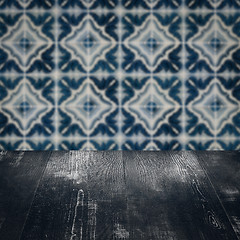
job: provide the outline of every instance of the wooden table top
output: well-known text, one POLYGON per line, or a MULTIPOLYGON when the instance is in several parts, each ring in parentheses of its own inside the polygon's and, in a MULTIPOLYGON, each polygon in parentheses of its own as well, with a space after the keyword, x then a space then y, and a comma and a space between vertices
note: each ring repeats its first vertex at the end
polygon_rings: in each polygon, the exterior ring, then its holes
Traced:
POLYGON ((125 151, 38 151, 34 152, 0 152, 0 239, 6 240, 10 239, 35 240, 41 239, 62 240, 90 240, 99 239, 103 240, 112 239, 122 240, 131 239, 141 240, 166 239, 231 239, 229 240, 240 239, 240 152, 198 152, 184 151, 180 152, 166 151, 159 152, 125 151))

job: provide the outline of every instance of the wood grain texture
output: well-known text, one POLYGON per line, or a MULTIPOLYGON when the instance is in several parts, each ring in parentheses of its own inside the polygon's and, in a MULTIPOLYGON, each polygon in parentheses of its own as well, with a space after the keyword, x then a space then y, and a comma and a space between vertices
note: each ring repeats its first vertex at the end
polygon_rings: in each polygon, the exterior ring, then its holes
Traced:
POLYGON ((30 207, 37 187, 39 183, 40 179, 45 168, 49 157, 51 153, 49 152, 36 152, 33 154, 30 152, 0 152, 0 239, 7 240, 12 240, 19 239, 30 207))
POLYGON ((124 177, 123 166, 121 158, 121 152, 73 152, 54 152, 49 161, 29 214, 21 239, 58 239, 56 240, 67 239, 75 240, 78 239, 113 239, 114 232, 115 220, 121 214, 122 208, 122 203, 121 199, 124 198, 124 177))
POLYGON ((106 240, 110 239, 121 240, 134 240, 177 239, 181 240, 196 239, 220 239, 232 240, 239 239, 240 199, 239 193, 240 167, 238 152, 172 152, 112 151, 55 151, 51 152, 0 152, 0 239, 41 240, 45 239, 58 240, 106 240))
POLYGON ((190 152, 123 152, 124 163, 126 170, 126 180, 128 201, 127 205, 128 211, 128 215, 127 219, 128 223, 127 231, 129 232, 129 239, 228 239, 237 239, 235 234, 222 206, 217 197, 214 190, 205 173, 198 162, 196 157, 190 152))
POLYGON ((234 231, 240 240, 240 152, 235 151, 235 152, 231 151, 227 152, 217 152, 211 151, 213 152, 197 152, 195 153, 199 159, 209 178, 216 191, 216 193, 220 199, 227 214, 232 224, 234 231))

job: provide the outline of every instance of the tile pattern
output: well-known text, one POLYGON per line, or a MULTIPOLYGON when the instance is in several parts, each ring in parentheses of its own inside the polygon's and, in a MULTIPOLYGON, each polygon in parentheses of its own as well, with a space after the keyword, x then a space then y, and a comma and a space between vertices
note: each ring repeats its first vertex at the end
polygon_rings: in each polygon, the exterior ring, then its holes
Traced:
POLYGON ((236 150, 240 148, 240 0, 234 0, 120 0, 1 0, 0 5, 0 149, 14 150, 19 149, 33 150, 64 149, 129 150, 133 149, 144 150, 178 150, 182 149, 211 150, 236 150))

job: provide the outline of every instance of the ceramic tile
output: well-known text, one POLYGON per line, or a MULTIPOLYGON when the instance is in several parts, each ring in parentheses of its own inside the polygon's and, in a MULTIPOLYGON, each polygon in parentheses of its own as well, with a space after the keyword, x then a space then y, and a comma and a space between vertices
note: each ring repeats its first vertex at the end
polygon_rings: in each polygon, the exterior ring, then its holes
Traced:
POLYGON ((157 14, 159 13, 151 13, 137 14, 132 12, 124 15, 122 19, 124 29, 125 29, 122 39, 122 50, 124 55, 124 59, 122 63, 123 70, 128 73, 131 72, 135 72, 139 70, 145 73, 150 73, 169 72, 176 73, 180 71, 182 66, 180 59, 182 46, 181 43, 181 35, 179 31, 182 19, 176 12, 157 14))
POLYGON ((117 90, 118 82, 114 77, 101 78, 95 77, 70 78, 66 76, 61 79, 59 83, 59 89, 61 94, 59 98, 59 114, 60 118, 59 133, 65 136, 80 134, 80 136, 95 136, 100 134, 103 135, 112 136, 116 134, 118 130, 115 119, 118 113, 118 100, 115 95, 117 90))
POLYGON ((240 124, 240 45, 239 0, 160 0, 26 0, 1 0, 0 5, 0 148, 15 150, 19 149, 34 150, 60 149, 117 150, 179 150, 184 149, 207 150, 230 150, 239 149, 240 124))
POLYGON ((60 71, 67 72, 74 70, 84 73, 92 73, 101 70, 107 72, 114 72, 118 67, 116 56, 118 46, 117 42, 118 36, 115 29, 119 18, 114 13, 110 12, 106 14, 100 14, 92 12, 88 14, 86 12, 79 15, 65 13, 59 17, 58 21, 60 26, 59 41, 60 58, 59 65, 60 71))
POLYGON ((129 139, 125 139, 125 140, 122 144, 122 145, 121 149, 126 150, 141 150, 148 151, 167 150, 181 150, 183 149, 180 142, 176 139, 172 139, 156 138, 150 139, 144 138, 146 139, 136 138, 133 138, 129 139))
POLYGON ((15 14, 1 13, 1 32, 0 37, 1 41, 0 48, 1 59, 0 72, 11 72, 13 71, 20 74, 23 73, 30 73, 35 71, 49 73, 53 71, 54 69, 53 53, 55 48, 54 41, 54 36, 52 30, 54 21, 54 17, 49 13, 37 14, 36 13, 25 13, 19 13, 15 14))
POLYGON ((43 78, 25 77, 8 77, 0 77, 0 85, 3 90, 2 96, 0 100, 1 108, 1 119, 0 136, 32 136, 36 135, 41 136, 41 135, 48 136, 54 133, 53 117, 54 113, 54 100, 52 95, 54 86, 52 79, 47 77, 43 78))
POLYGON ((11 9, 15 9, 15 8, 20 10, 27 9, 31 9, 35 8, 40 9, 49 9, 53 8, 55 4, 55 0, 26 0, 28 1, 22 0, 2 0, 0 4, 0 9, 6 9, 10 8, 11 9))
POLYGON ((146 136, 158 136, 162 134, 176 136, 181 132, 181 128, 179 118, 181 114, 181 100, 178 94, 181 84, 178 78, 174 77, 165 79, 157 77, 147 77, 143 78, 128 78, 124 81, 123 90, 126 94, 125 98, 123 100, 123 114, 124 118, 123 133, 128 136, 135 135, 140 133, 146 136))

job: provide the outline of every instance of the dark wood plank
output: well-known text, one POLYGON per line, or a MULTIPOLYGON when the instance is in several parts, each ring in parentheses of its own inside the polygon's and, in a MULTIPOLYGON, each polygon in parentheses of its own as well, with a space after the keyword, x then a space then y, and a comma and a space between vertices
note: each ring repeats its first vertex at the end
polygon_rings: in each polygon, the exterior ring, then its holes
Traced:
POLYGON ((96 217, 96 227, 89 227, 95 230, 95 237, 94 234, 85 239, 125 239, 124 237, 128 235, 125 229, 127 223, 125 218, 127 209, 126 200, 126 190, 124 174, 124 170, 122 158, 122 152, 118 151, 113 151, 111 152, 98 152, 92 153, 88 174, 89 199, 91 199, 96 202, 97 206, 96 217))
POLYGON ((124 195, 125 187, 123 165, 121 152, 81 152, 73 151, 71 152, 54 152, 49 161, 35 197, 34 201, 22 234, 21 239, 25 240, 30 239, 47 239, 56 240, 66 239, 70 240, 83 239, 112 239, 116 235, 116 239, 125 234, 122 227, 124 207, 124 200, 126 199, 124 195))
POLYGON ((126 231, 129 232, 129 239, 201 239, 237 239, 227 216, 207 176, 193 153, 189 152, 123 152, 124 165, 126 170, 127 204, 128 213, 127 220, 128 223, 126 231))
POLYGON ((50 156, 50 152, 0 152, 0 239, 9 240, 19 239, 33 199, 34 194, 47 163, 48 157, 50 156))
POLYGON ((203 167, 206 171, 215 189, 217 194, 225 209, 235 231, 240 240, 240 152, 235 151, 225 152, 213 151, 211 152, 196 152, 197 157, 198 156, 203 167))

